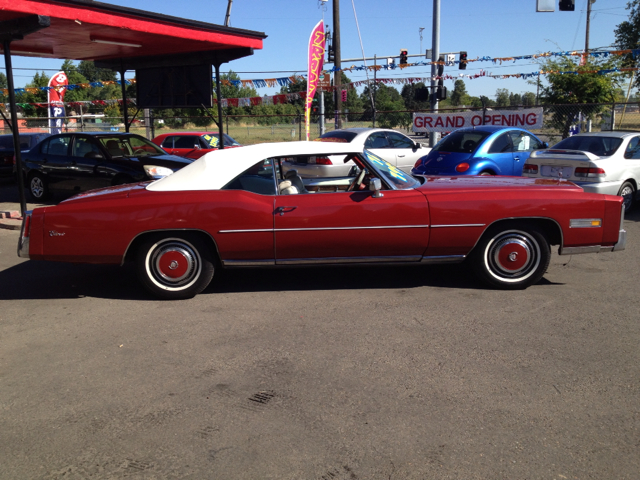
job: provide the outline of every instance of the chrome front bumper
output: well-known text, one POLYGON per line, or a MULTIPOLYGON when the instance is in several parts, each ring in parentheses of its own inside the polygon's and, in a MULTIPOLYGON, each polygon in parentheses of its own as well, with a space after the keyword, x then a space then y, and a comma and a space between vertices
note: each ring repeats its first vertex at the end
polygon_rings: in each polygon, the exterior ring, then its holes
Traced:
POLYGON ((17 251, 18 257, 23 258, 29 259, 29 232, 25 232, 26 228, 30 225, 32 211, 27 211, 24 215, 21 228, 20 235, 18 243, 17 251))

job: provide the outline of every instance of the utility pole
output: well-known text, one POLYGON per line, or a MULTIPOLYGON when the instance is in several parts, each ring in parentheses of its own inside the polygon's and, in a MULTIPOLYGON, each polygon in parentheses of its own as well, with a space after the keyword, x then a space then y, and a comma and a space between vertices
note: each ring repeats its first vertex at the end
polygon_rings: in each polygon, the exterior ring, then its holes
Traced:
POLYGON ((334 65, 337 69, 334 73, 335 105, 335 129, 342 129, 342 121, 341 114, 342 110, 341 81, 341 70, 340 35, 339 1, 340 0, 333 0, 333 33, 334 65))
POLYGON ((592 3, 595 3, 595 0, 587 0, 587 5, 586 28, 585 51, 585 58, 588 58, 589 50, 589 43, 590 27, 590 23, 591 7, 592 3))
POLYGON ((229 27, 230 25, 230 17, 232 4, 233 0, 228 0, 228 5, 225 18, 224 26, 229 27))

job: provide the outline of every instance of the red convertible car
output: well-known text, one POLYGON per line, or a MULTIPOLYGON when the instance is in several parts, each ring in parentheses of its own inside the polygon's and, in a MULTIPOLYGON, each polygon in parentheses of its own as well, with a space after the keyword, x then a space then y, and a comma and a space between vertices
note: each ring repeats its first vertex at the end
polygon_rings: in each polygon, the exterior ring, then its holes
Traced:
POLYGON ((156 296, 167 299, 191 298, 207 287, 217 268, 386 263, 429 264, 469 261, 480 278, 495 288, 522 289, 542 279, 550 260, 550 245, 558 245, 560 254, 592 253, 622 250, 626 244, 621 197, 584 192, 580 187, 563 179, 533 179, 518 177, 412 177, 366 150, 346 144, 310 142, 292 142, 255 145, 212 152, 169 176, 156 181, 104 188, 80 194, 56 205, 38 208, 25 215, 18 247, 18 256, 35 260, 115 264, 134 261, 141 282, 156 296), (342 155, 345 161, 353 161, 360 170, 356 176, 302 180, 294 170, 283 175, 281 164, 329 155, 342 155))

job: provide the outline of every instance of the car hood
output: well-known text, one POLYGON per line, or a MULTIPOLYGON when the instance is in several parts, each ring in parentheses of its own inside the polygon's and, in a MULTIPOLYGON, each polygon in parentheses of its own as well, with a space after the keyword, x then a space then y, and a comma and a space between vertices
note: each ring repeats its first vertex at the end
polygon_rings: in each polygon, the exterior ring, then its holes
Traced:
POLYGON ((89 202, 111 199, 124 198, 128 197, 132 191, 145 191, 145 188, 153 181, 144 181, 144 182, 120 185, 91 190, 75 195, 60 202, 61 204, 66 203, 89 202))
POLYGON ((439 176, 425 176, 425 182, 417 189, 422 190, 426 193, 436 190, 440 191, 447 190, 501 190, 517 188, 540 189, 540 190, 551 188, 555 189, 560 188, 570 191, 583 192, 582 188, 569 181, 561 179, 548 179, 519 177, 503 176, 457 176, 453 177, 439 176))
POLYGON ((166 154, 167 155, 147 156, 117 157, 113 160, 136 161, 143 165, 154 165, 163 166, 175 169, 183 167, 192 163, 193 159, 184 158, 179 156, 166 154))

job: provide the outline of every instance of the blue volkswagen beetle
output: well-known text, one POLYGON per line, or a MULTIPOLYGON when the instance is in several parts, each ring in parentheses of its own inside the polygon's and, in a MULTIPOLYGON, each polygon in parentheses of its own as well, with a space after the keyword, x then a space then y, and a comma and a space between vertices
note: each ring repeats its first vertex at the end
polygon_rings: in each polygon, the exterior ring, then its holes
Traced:
POLYGON ((520 176, 525 162, 534 150, 548 148, 548 144, 526 130, 515 127, 489 126, 480 126, 459 129, 444 137, 427 155, 420 158, 413 167, 412 174, 427 175, 500 175, 520 176))

